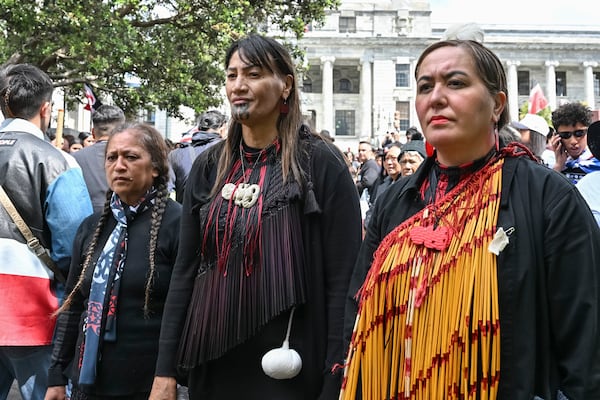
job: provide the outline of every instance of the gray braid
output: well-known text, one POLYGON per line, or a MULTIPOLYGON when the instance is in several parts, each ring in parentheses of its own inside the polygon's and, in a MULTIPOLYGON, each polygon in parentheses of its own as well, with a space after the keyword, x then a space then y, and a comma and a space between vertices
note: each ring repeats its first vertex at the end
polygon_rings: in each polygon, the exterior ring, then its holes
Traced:
POLYGON ((150 314, 150 310, 149 305, 156 268, 155 259, 155 255, 158 239, 158 232, 160 228, 162 220, 169 196, 166 182, 159 182, 157 189, 157 195, 155 203, 152 209, 149 249, 149 270, 145 286, 144 315, 147 318, 150 314))

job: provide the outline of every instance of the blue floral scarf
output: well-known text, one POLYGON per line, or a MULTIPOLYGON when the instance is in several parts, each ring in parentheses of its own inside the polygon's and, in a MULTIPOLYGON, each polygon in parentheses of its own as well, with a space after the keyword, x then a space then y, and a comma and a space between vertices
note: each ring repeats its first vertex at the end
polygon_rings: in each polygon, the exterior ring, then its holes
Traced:
POLYGON ((151 207, 156 196, 156 189, 151 189, 137 206, 128 206, 122 203, 117 194, 113 193, 110 203, 110 207, 117 224, 111 233, 96 263, 93 275, 88 302, 87 315, 84 326, 84 341, 80 356, 80 365, 79 386, 91 385, 95 383, 97 363, 101 341, 101 332, 104 331, 103 340, 111 342, 116 341, 116 316, 121 274, 122 275, 127 253, 127 223, 147 209, 151 207))

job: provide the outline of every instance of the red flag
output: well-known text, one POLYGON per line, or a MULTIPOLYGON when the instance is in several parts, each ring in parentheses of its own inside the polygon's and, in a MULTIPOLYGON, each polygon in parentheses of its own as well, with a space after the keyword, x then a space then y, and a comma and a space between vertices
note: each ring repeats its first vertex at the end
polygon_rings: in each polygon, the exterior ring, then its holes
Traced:
POLYGON ((529 100, 528 113, 532 114, 536 114, 548 106, 548 102, 544 95, 541 87, 539 83, 532 88, 530 93, 529 100))
POLYGON ((84 85, 85 95, 87 99, 87 103, 84 108, 86 110, 91 111, 96 109, 102 104, 96 97, 92 89, 89 85, 84 83, 84 85))

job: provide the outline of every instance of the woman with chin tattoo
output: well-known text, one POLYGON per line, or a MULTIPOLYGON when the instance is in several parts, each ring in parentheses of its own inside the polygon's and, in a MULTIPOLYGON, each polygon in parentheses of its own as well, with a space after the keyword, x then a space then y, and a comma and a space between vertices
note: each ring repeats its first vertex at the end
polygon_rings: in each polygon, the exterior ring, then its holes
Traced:
POLYGON ((225 57, 227 97, 230 103, 232 120, 226 139, 200 155, 190 173, 184 198, 180 246, 168 296, 162 328, 157 368, 151 399, 175 399, 177 374, 185 372, 191 399, 337 399, 339 394, 344 353, 342 334, 344 307, 349 282, 361 238, 361 216, 356 189, 341 152, 328 141, 313 133, 303 124, 294 68, 289 52, 275 40, 252 34, 232 44, 225 57))

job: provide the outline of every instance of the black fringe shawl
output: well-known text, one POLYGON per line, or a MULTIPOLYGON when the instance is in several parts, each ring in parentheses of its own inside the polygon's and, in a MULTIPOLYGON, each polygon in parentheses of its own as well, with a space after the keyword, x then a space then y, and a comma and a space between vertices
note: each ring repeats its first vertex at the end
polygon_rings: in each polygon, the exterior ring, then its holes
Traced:
POLYGON ((240 159, 235 160, 226 182, 260 183, 261 193, 259 200, 253 207, 247 209, 235 205, 232 200, 224 200, 219 193, 199 210, 202 246, 199 270, 194 286, 178 355, 179 367, 189 369, 210 360, 217 359, 230 349, 251 337, 262 327, 275 317, 295 305, 305 303, 306 293, 304 255, 301 226, 302 208, 300 185, 294 181, 283 184, 281 161, 278 153, 279 147, 275 145, 268 148, 266 153, 245 154, 245 165, 246 179, 242 178, 240 159), (265 158, 257 161, 256 156, 265 158))

